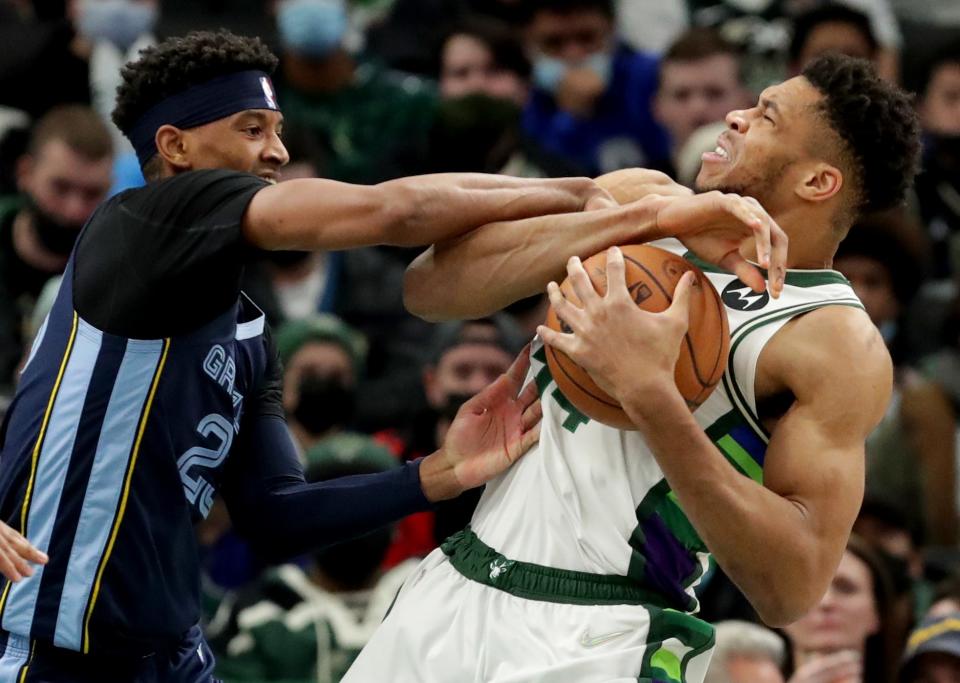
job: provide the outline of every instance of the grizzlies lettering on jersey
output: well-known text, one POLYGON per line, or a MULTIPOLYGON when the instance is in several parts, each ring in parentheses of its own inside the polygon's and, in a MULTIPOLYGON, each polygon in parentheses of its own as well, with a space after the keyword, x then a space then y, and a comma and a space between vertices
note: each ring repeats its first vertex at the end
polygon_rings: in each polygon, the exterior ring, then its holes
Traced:
POLYGON ((248 175, 205 171, 159 183, 165 195, 152 186, 120 195, 99 209, 81 235, 54 304, 35 341, 7 417, 0 471, 0 516, 50 556, 49 563, 17 583, 6 582, 0 594, 0 625, 5 632, 81 652, 146 653, 177 642, 198 619, 198 556, 193 524, 207 515, 246 411, 271 367, 263 313, 239 292, 239 271, 199 291, 191 272, 222 276, 232 243, 240 240, 240 221, 247 202, 264 183, 248 175), (126 294, 163 287, 193 286, 193 297, 171 301, 152 291, 141 303, 126 294), (170 331, 152 339, 142 333, 153 329, 170 331), (164 269, 152 270, 144 260, 164 262, 164 269), (98 251, 86 253, 93 232, 98 251), (131 263, 103 267, 110 258, 131 263), (104 252, 111 245, 121 254, 104 252))
MULTIPOLYGON (((692 615, 699 609, 695 591, 708 565, 708 550, 685 515, 639 432, 617 430, 584 417, 560 394, 547 368, 542 343, 535 339, 529 380, 537 383, 544 404, 540 443, 504 475, 488 484, 473 519, 472 528, 484 543, 511 560, 566 570, 627 577, 658 596, 661 605, 692 615)), ((759 419, 754 392, 757 359, 766 343, 791 318, 824 306, 838 305, 862 307, 848 282, 837 271, 788 271, 782 296, 778 299, 753 292, 732 275, 699 261, 674 239, 655 243, 697 263, 705 272, 726 305, 731 334, 729 365, 720 385, 693 416, 730 463, 742 474, 762 483, 764 457, 769 437, 759 419)))

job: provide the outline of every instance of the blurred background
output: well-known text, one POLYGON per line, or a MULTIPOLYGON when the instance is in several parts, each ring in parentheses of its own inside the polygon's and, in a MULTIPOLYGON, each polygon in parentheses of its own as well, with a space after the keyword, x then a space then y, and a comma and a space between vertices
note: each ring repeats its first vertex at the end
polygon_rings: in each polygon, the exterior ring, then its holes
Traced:
MULTIPOLYGON (((883 75, 913 93, 924 131, 924 164, 906 207, 864 218, 842 245, 833 265, 850 280, 891 350, 897 369, 895 398, 868 444, 866 498, 847 551, 824 601, 804 619, 779 632, 766 630, 733 584, 716 567, 703 583, 702 616, 719 625, 711 683, 822 682, 960 682, 960 553, 958 547, 960 376, 960 2, 954 0, 129 0, 0 0, 0 287, 0 411, 9 402, 23 357, 46 314, 77 233, 98 204, 112 194, 144 183, 132 149, 109 120, 121 67, 144 47, 189 30, 225 28, 263 38, 281 58, 274 81, 286 120, 284 137, 292 159, 283 179, 318 176, 365 184, 425 172, 474 171, 533 177, 596 175, 632 165, 660 169, 687 185, 697 175, 701 153, 713 147, 727 111, 750 106, 762 88, 795 74, 813 57, 834 50, 872 60, 883 75), (863 669, 862 679, 844 677, 850 660, 863 669)), ((525 300, 486 320, 432 326, 404 312, 401 297, 403 271, 415 252, 390 247, 332 253, 283 252, 266 255, 247 271, 245 288, 269 316, 285 366, 284 405, 310 480, 379 471, 434 451, 459 406, 503 371, 546 313, 542 296, 525 300)), ((207 560, 204 581, 207 627, 225 681, 337 682, 376 627, 415 562, 469 520, 478 491, 388 528, 283 566, 268 566, 234 534, 221 504, 197 530, 207 560)))

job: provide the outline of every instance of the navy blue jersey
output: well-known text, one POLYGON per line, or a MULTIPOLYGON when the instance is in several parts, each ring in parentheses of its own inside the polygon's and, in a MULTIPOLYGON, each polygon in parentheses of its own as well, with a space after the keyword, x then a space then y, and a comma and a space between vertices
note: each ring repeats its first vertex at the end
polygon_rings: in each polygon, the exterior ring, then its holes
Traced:
MULTIPOLYGON (((8 414, 0 463, 0 517, 50 556, 50 562, 19 583, 6 583, 0 596, 0 627, 9 632, 80 652, 145 653, 174 646, 199 617, 199 557, 192 524, 207 514, 220 487, 238 527, 284 554, 340 539, 340 533, 358 533, 425 506, 416 469, 385 479, 327 487, 306 484, 285 428, 280 405, 280 370, 261 311, 238 290, 245 252, 240 226, 248 202, 265 184, 254 176, 223 171, 191 172, 119 195, 100 207, 81 234, 54 305, 35 342, 8 414), (346 520, 335 529, 328 526, 349 512, 337 492, 354 497, 367 482, 403 492, 386 506, 376 503, 372 514, 346 520)), ((379 489, 370 495, 392 498, 379 489)))

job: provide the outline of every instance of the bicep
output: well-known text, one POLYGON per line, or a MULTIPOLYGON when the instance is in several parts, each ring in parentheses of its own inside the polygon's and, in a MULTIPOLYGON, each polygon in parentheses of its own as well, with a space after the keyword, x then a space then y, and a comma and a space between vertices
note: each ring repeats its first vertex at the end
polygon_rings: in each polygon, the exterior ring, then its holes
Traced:
POLYGON ((297 179, 263 189, 251 201, 244 218, 242 227, 246 240, 255 247, 270 250, 335 250, 384 243, 389 225, 391 209, 378 186, 355 185, 324 179, 297 179))
POLYGON ((764 485, 799 508, 816 538, 829 542, 835 553, 841 552, 862 502, 865 472, 865 440, 884 414, 889 399, 892 374, 889 357, 874 327, 849 309, 836 308, 799 321, 794 331, 770 343, 772 353, 764 369, 776 375, 796 400, 776 425, 769 443, 764 468, 764 485))

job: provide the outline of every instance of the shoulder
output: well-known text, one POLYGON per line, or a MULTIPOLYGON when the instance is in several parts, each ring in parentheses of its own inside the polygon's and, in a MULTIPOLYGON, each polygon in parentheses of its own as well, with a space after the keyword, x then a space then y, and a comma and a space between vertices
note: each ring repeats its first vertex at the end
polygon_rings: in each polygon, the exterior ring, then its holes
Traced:
POLYGON ((818 404, 840 408, 856 405, 861 408, 860 412, 879 419, 886 407, 891 392, 893 377, 892 361, 880 333, 863 310, 848 306, 828 305, 794 318, 775 335, 764 350, 761 360, 763 372, 802 402, 815 396, 818 404))

